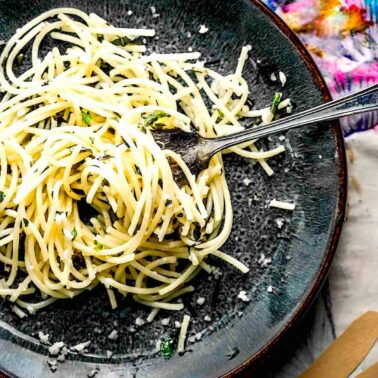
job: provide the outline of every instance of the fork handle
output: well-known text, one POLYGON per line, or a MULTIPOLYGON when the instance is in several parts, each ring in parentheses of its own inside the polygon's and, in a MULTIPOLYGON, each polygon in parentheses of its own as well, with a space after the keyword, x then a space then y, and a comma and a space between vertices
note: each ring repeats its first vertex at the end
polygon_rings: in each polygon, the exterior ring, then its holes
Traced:
POLYGON ((282 132, 291 129, 322 121, 327 121, 341 117, 371 111, 378 110, 378 83, 368 88, 347 96, 292 115, 263 126, 243 131, 226 136, 217 138, 206 138, 206 154, 210 157, 220 151, 236 145, 273 134, 282 132))

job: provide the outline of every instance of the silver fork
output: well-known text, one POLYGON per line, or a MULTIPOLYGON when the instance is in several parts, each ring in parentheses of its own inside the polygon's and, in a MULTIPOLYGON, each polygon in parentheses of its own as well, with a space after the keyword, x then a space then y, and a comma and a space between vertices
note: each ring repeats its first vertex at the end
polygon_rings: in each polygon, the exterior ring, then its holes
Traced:
POLYGON ((181 155, 181 157, 195 175, 206 166, 209 160, 214 154, 230 147, 291 129, 319 122, 331 120, 342 117, 370 111, 378 110, 378 83, 368 88, 350 95, 315 107, 270 123, 266 125, 249 129, 226 136, 214 138, 208 138, 202 137, 196 132, 192 132, 188 133, 178 129, 170 130, 154 131, 153 134, 156 141, 163 149, 169 149, 181 155))

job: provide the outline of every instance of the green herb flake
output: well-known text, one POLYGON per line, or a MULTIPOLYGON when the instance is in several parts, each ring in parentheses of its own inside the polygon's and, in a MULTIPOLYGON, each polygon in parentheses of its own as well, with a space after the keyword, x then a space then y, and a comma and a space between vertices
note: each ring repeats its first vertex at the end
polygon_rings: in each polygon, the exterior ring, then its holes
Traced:
POLYGON ((159 110, 152 113, 146 114, 142 116, 143 122, 142 126, 146 127, 144 128, 149 128, 153 130, 157 130, 162 128, 166 125, 162 122, 158 122, 157 124, 157 121, 163 118, 170 117, 170 115, 162 111, 159 110))
POLYGON ((121 37, 119 37, 110 42, 117 46, 123 46, 123 47, 129 44, 134 45, 139 45, 143 44, 142 40, 140 38, 132 39, 129 38, 125 36, 121 37))
POLYGON ((147 128, 143 125, 138 125, 140 130, 144 133, 147 133, 147 128))
POLYGON ((217 122, 221 121, 224 117, 224 113, 219 109, 216 109, 216 110, 218 117, 217 122))
POLYGON ((280 92, 276 92, 273 98, 271 106, 271 111, 273 114, 274 115, 276 114, 278 110, 278 106, 280 103, 282 97, 282 93, 280 92))
POLYGON ((86 125, 90 125, 90 124, 92 120, 92 118, 89 112, 86 112, 82 111, 82 120, 86 125))
POLYGON ((100 243, 96 240, 94 240, 94 250, 97 251, 101 251, 103 248, 104 247, 102 243, 100 243))
POLYGON ((101 43, 104 39, 104 35, 100 34, 97 34, 97 40, 101 43))
POLYGON ((22 220, 24 224, 25 227, 28 227, 29 223, 29 220, 25 218, 22 219, 22 220))
POLYGON ((171 358, 174 353, 174 340, 171 338, 166 338, 161 342, 160 351, 161 355, 166 358, 171 358))
POLYGON ((25 55, 21 53, 16 56, 16 61, 18 65, 21 65, 25 58, 25 55))
POLYGON ((5 193, 2 191, 0 191, 0 202, 4 202, 3 201, 5 197, 5 193))
POLYGON ((171 205, 172 204, 172 200, 168 199, 167 199, 165 203, 166 208, 167 207, 171 205))
POLYGON ((78 234, 76 229, 74 227, 71 231, 71 235, 72 239, 71 239, 72 241, 75 240, 76 236, 77 238, 77 234, 78 234))

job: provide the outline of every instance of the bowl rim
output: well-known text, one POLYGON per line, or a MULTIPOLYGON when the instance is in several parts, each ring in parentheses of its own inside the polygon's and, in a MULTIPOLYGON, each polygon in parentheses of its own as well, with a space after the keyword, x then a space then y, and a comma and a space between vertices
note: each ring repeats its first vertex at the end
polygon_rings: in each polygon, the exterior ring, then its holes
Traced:
MULTIPOLYGON (((290 330, 292 330, 299 320, 309 308, 317 296, 327 276, 336 251, 340 236, 343 223, 345 219, 347 196, 347 173, 346 154, 341 126, 338 121, 333 121, 332 126, 335 137, 338 157, 339 161, 338 168, 338 200, 336 208, 335 223, 334 228, 332 231, 328 246, 316 276, 303 297, 301 303, 285 324, 260 350, 238 366, 223 375, 224 378, 229 378, 237 376, 237 374, 250 367, 263 357, 284 338, 290 330)), ((301 41, 280 17, 271 10, 260 0, 249 0, 252 4, 269 18, 273 22, 292 44, 296 49, 309 70, 312 74, 315 84, 318 88, 323 98, 324 102, 330 101, 332 97, 324 79, 310 54, 301 41)), ((0 367, 0 377, 9 377, 13 376, 11 373, 0 367)))
MULTIPOLYGON (((344 139, 341 126, 339 120, 334 120, 331 124, 335 136, 337 152, 339 161, 338 168, 338 199, 335 218, 335 224, 329 242, 327 250, 320 265, 318 272, 303 298, 301 303, 283 327, 256 353, 240 365, 223 375, 223 378, 229 378, 234 377, 239 373, 253 365, 262 358, 277 345, 298 322, 315 300, 327 277, 336 252, 346 214, 348 182, 347 163, 344 139)), ((299 38, 279 16, 260 0, 250 0, 251 3, 272 20, 282 33, 286 36, 296 49, 312 74, 316 85, 319 89, 323 98, 324 102, 332 101, 332 97, 328 87, 317 65, 307 49, 299 38)))

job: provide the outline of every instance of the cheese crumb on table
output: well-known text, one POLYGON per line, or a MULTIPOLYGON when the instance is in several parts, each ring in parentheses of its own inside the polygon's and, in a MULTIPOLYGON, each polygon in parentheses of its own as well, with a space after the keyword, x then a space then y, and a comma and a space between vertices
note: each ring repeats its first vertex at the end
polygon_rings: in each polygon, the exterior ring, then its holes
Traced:
POLYGON ((89 341, 88 341, 74 345, 75 346, 70 347, 71 351, 77 352, 79 353, 83 353, 91 343, 90 339, 89 341))
POLYGON ((38 334, 39 339, 42 345, 43 344, 48 345, 50 344, 49 339, 49 334, 44 334, 43 332, 39 331, 38 334))
POLYGON ((61 350, 65 345, 66 344, 62 341, 58 342, 56 342, 48 348, 48 351, 50 355, 55 356, 59 354, 61 350))

